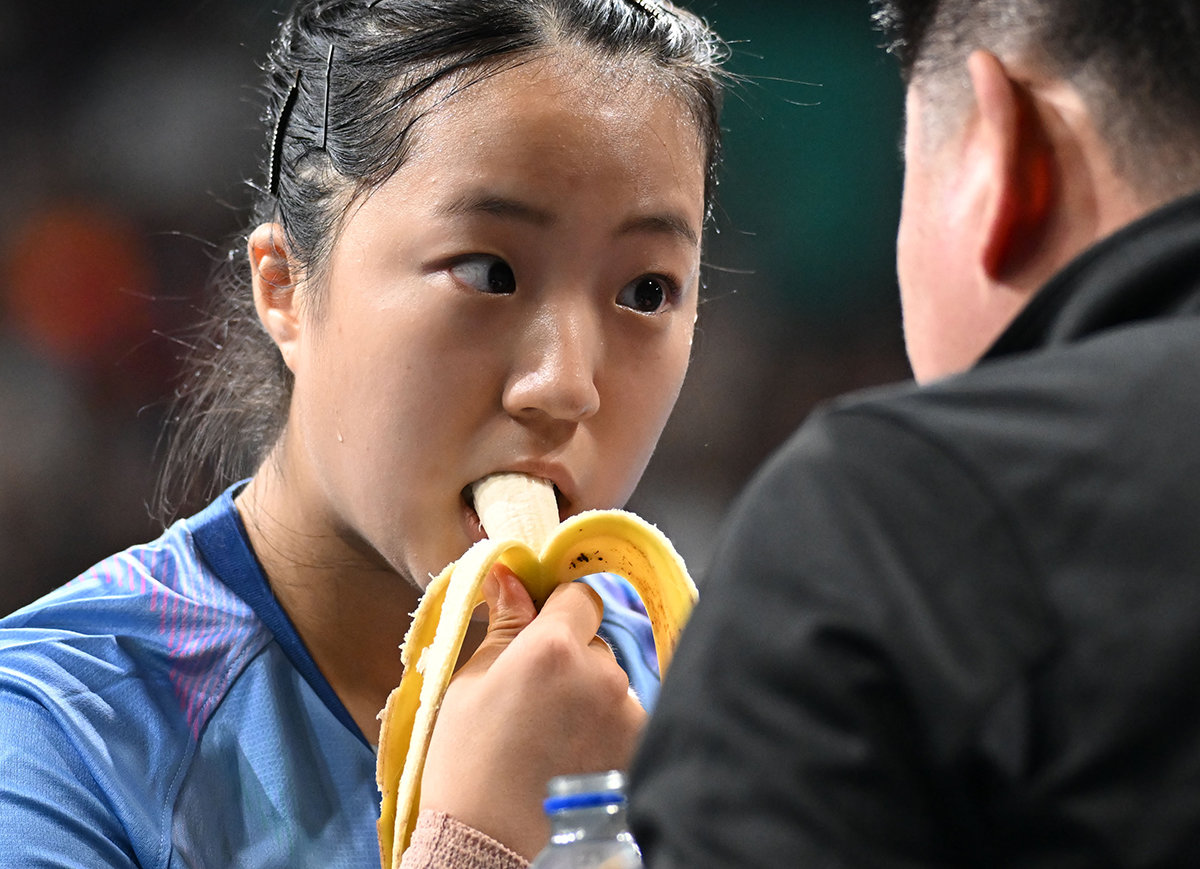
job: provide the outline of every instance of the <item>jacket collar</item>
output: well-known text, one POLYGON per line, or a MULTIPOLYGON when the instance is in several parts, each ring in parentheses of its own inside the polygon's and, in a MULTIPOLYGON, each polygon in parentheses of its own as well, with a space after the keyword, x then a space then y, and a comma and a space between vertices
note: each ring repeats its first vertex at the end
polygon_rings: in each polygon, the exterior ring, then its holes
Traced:
POLYGON ((1042 288, 982 358, 986 360, 1043 347, 1073 342, 1095 333, 1138 320, 1200 315, 1200 194, 1195 194, 1161 207, 1089 248, 1064 268, 1042 288))

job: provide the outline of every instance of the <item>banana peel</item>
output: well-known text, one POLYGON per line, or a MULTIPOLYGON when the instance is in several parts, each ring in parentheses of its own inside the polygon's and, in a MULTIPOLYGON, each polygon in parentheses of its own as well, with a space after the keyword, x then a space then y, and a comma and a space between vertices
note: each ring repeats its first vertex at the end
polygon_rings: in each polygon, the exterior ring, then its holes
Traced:
POLYGON ((474 609, 482 602, 481 585, 495 562, 503 563, 521 579, 539 609, 558 584, 605 571, 627 578, 642 600, 651 623, 660 673, 665 673, 682 630, 695 603, 698 593, 683 561, 665 535, 637 515, 623 510, 585 511, 560 523, 552 485, 543 480, 518 474, 496 474, 478 483, 474 490, 476 508, 490 537, 477 543, 434 578, 421 599, 401 649, 403 676, 379 716, 382 723, 377 762, 377 781, 382 797, 378 826, 382 869, 399 869, 402 854, 408 846, 419 810, 421 777, 437 713, 450 680, 474 609))

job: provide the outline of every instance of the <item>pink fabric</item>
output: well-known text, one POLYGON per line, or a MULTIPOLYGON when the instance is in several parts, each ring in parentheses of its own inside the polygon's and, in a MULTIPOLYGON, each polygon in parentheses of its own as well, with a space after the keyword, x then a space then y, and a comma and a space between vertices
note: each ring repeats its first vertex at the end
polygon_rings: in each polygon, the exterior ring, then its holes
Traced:
POLYGON ((400 869, 527 869, 529 862, 502 844, 479 831, 458 821, 444 813, 425 810, 420 812, 409 846, 404 853, 400 869))

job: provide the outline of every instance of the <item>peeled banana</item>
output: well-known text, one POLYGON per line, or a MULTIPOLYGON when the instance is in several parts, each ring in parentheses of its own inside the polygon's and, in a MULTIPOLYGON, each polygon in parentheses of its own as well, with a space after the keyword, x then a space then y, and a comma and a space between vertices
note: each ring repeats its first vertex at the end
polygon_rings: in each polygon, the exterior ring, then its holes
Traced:
POLYGON ((545 480, 521 474, 495 474, 477 483, 473 489, 475 508, 489 537, 475 544, 431 581, 418 606, 400 652, 405 673, 380 714, 382 724, 377 763, 377 782, 383 798, 378 826, 382 869, 397 869, 411 836, 419 809, 420 785, 427 750, 440 704, 454 669, 473 609, 482 601, 480 586, 497 560, 510 568, 523 582, 539 609, 556 585, 595 573, 610 572, 626 578, 641 597, 651 622, 660 672, 664 673, 698 593, 681 557, 663 533, 631 512, 616 510, 585 511, 560 523, 553 486, 545 480))

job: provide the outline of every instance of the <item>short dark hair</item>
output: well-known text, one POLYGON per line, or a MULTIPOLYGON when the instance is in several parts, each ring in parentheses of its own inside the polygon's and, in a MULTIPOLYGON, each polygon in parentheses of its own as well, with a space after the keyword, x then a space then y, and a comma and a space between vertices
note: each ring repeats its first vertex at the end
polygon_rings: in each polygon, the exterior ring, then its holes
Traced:
POLYGON ((301 0, 283 22, 266 68, 263 165, 249 229, 236 239, 212 282, 212 312, 197 334, 183 340, 195 348, 186 362, 169 421, 168 449, 159 485, 157 512, 163 522, 196 507, 221 488, 256 471, 282 432, 291 399, 292 376, 256 317, 246 253, 247 233, 262 222, 282 225, 290 253, 310 275, 321 275, 346 209, 362 194, 388 179, 406 161, 414 129, 436 100, 543 50, 572 45, 601 58, 636 64, 638 71, 658 77, 690 109, 706 153, 706 204, 710 206, 720 155, 720 116, 727 48, 700 18, 663 0, 301 0))
POLYGON ((1070 83, 1079 91, 1112 153, 1117 170, 1146 194, 1165 199, 1200 186, 1200 4, 1193 0, 872 0, 874 21, 886 37, 888 50, 898 59, 904 80, 931 79, 962 66, 968 54, 976 48, 991 50, 1003 59, 1019 57, 1070 83))

